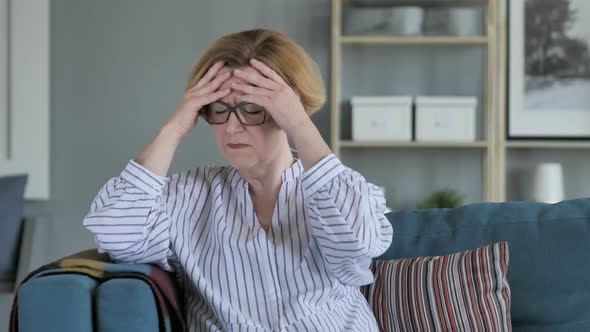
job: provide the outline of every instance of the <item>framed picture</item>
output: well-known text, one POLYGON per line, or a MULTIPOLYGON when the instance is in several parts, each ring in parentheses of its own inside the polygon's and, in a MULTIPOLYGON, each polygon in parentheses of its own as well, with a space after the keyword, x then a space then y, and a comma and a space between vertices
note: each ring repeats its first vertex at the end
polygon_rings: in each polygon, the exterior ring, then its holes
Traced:
POLYGON ((590 0, 509 0, 509 27, 508 120, 508 138, 590 139, 590 0))

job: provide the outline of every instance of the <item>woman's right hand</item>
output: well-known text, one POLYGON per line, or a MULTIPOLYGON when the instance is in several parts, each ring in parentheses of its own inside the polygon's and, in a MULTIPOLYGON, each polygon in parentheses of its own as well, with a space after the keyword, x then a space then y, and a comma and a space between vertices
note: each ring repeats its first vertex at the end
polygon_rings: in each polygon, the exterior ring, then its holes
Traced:
POLYGON ((231 90, 227 89, 220 91, 216 91, 225 81, 231 77, 232 71, 225 67, 223 61, 219 61, 209 68, 206 74, 190 89, 186 92, 182 100, 176 109, 175 113, 170 117, 165 126, 173 129, 181 138, 188 134, 197 124, 200 111, 202 107, 220 99, 229 94, 231 90))

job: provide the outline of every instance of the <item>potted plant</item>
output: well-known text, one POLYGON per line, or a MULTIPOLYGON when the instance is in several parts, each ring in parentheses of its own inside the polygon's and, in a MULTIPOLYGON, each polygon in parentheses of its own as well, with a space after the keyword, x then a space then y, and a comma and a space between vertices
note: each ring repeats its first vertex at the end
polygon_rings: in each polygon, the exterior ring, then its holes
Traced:
POLYGON ((443 190, 435 191, 417 206, 417 209, 447 208, 454 208, 459 207, 463 205, 463 196, 458 191, 450 189, 445 189, 443 190))

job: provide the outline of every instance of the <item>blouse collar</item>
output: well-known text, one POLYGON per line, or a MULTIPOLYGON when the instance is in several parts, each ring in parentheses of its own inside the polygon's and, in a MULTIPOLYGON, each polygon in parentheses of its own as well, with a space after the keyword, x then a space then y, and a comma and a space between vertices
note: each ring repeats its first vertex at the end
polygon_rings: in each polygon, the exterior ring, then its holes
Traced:
MULTIPOLYGON (((292 155, 295 160, 288 168, 283 171, 281 175, 282 183, 291 182, 297 179, 304 171, 304 169, 301 161, 298 157, 296 150, 292 149, 291 150, 292 155)), ((247 187, 247 182, 244 178, 240 176, 236 168, 229 166, 230 170, 229 169, 228 175, 231 185, 234 190, 247 187)))

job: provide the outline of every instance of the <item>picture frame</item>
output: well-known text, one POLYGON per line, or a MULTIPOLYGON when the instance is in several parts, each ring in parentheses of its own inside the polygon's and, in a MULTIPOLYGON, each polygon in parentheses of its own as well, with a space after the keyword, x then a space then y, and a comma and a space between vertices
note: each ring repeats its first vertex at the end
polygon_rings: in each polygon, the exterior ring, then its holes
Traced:
POLYGON ((508 38, 509 42, 507 135, 509 139, 590 139, 590 1, 584 0, 510 0, 509 7, 508 38))

